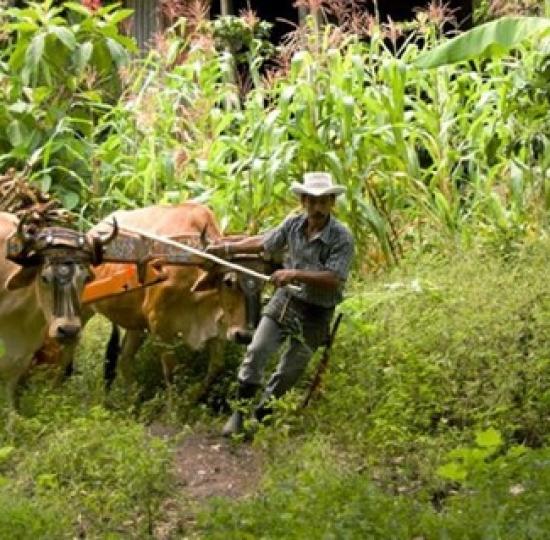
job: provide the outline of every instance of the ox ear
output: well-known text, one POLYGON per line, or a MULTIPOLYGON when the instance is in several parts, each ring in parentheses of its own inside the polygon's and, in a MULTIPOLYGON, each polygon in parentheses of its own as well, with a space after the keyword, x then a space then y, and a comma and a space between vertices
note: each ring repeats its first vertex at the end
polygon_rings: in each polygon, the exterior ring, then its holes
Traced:
POLYGON ((201 292, 214 289, 216 288, 219 282, 220 273, 214 269, 210 269, 199 276, 191 288, 191 292, 201 292))
POLYGON ((7 290, 15 290, 21 288, 26 287, 32 284, 37 275, 39 270, 39 266, 33 266, 31 267, 22 267, 14 271, 6 280, 5 285, 7 290))

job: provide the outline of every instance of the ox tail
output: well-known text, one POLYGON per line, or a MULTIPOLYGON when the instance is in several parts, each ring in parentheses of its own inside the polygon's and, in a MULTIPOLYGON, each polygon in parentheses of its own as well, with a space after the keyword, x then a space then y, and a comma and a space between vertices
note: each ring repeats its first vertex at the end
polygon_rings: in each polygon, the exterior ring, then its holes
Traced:
POLYGON ((109 390, 112 385, 116 375, 118 358, 121 350, 120 343, 120 331, 118 325, 112 324, 111 334, 106 349, 104 363, 104 381, 106 389, 109 390))

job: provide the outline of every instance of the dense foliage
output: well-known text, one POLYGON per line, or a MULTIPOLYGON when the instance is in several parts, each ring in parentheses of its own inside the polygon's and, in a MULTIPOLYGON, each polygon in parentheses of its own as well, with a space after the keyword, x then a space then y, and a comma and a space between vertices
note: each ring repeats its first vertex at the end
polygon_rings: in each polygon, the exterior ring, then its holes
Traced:
POLYGON ((274 462, 259 497, 236 503, 219 500, 202 515, 206 538, 546 538, 550 524, 547 516, 548 478, 548 399, 550 395, 549 340, 550 293, 544 270, 549 263, 548 244, 536 244, 504 257, 481 252, 456 253, 448 258, 427 255, 374 282, 360 283, 342 307, 347 320, 337 346, 323 400, 306 413, 297 409, 298 391, 281 408, 275 430, 267 429, 256 439, 273 453, 274 462))
POLYGON ((4 99, 0 118, 6 138, 0 147, 0 163, 22 169, 92 221, 118 206, 142 206, 158 201, 173 202, 193 197, 211 204, 226 228, 255 232, 273 224, 291 208, 287 186, 306 169, 327 169, 348 189, 338 212, 356 234, 361 252, 375 261, 382 255, 390 262, 399 258, 404 248, 418 240, 423 228, 437 228, 452 237, 474 233, 501 241, 538 233, 547 223, 549 139, 547 42, 513 22, 498 33, 517 36, 512 54, 430 70, 420 69, 423 53, 441 40, 442 20, 422 14, 406 26, 370 24, 366 41, 340 27, 318 27, 314 18, 266 65, 265 29, 255 18, 218 22, 178 20, 144 59, 127 62, 128 39, 118 33, 117 24, 129 14, 107 6, 85 17, 86 9, 67 2, 68 20, 47 3, 22 10, 8 9, 4 25, 4 44, 0 74, 4 99), (240 31, 238 58, 231 52, 240 31))
MULTIPOLYGON (((298 407, 306 382, 279 402, 273 424, 260 428, 253 445, 266 456, 267 470, 256 494, 244 500, 210 500, 196 510, 176 482, 171 460, 178 438, 159 439, 146 424, 176 425, 182 437, 201 424, 218 431, 222 420, 218 415, 243 350, 237 347, 228 351, 228 372, 204 405, 190 404, 187 390, 204 375, 204 365, 184 353, 173 392, 162 389, 157 344, 149 343, 138 358, 139 390, 116 387, 107 398, 102 389, 100 352, 108 336, 105 321, 93 320, 78 353, 76 376, 55 389, 46 370, 33 374, 22 393, 20 415, 8 413, 0 428, 0 538, 119 538, 170 537, 229 538, 548 538, 550 391, 549 355, 548 214, 550 207, 549 19, 502 19, 453 42, 441 34, 447 22, 437 9, 401 26, 371 19, 318 27, 319 18, 310 18, 275 55, 266 41, 267 26, 250 15, 213 22, 179 18, 146 55, 130 57, 136 46, 119 29, 129 12, 113 5, 91 11, 76 3, 43 2, 0 11, 0 174, 10 168, 58 196, 85 221, 95 221, 113 209, 194 198, 211 204, 225 229, 258 232, 278 222, 297 202, 288 196, 288 184, 309 169, 328 169, 347 189, 336 210, 358 238, 357 266, 343 309, 345 317, 321 396, 305 411, 298 407)), ((477 2, 480 20, 516 11, 495 12, 496 2, 477 2)))
POLYGON ((25 9, 13 8, 0 10, 0 170, 4 171, 10 167, 24 171, 31 181, 39 182, 44 191, 52 190, 64 203, 67 208, 74 209, 81 203, 81 193, 93 193, 93 169, 91 165, 94 143, 92 135, 97 121, 112 104, 116 103, 120 94, 120 82, 116 70, 128 62, 130 52, 135 51, 134 41, 119 33, 117 24, 130 15, 130 10, 115 11, 116 6, 105 7, 92 14, 78 3, 67 2, 61 7, 52 7, 53 0, 30 4, 25 9))
POLYGON ((243 98, 235 82, 232 56, 217 54, 202 41, 168 36, 160 51, 154 51, 137 72, 130 96, 106 116, 111 133, 98 148, 105 199, 98 203, 145 204, 161 199, 174 200, 196 197, 209 202, 232 229, 247 228, 253 232, 272 224, 288 211, 287 185, 308 168, 328 169, 348 189, 339 213, 350 225, 364 251, 374 236, 387 260, 398 259, 401 249, 426 223, 452 236, 472 229, 496 238, 520 237, 545 225, 548 196, 548 88, 545 56, 528 45, 520 45, 513 57, 428 71, 414 67, 423 43, 425 48, 437 38, 436 27, 424 20, 396 54, 379 27, 374 29, 368 44, 328 26, 319 35, 312 30, 303 49, 290 56, 288 70, 262 79, 258 63, 249 65, 253 87, 243 98), (183 47, 187 50, 185 61, 174 64, 183 47))

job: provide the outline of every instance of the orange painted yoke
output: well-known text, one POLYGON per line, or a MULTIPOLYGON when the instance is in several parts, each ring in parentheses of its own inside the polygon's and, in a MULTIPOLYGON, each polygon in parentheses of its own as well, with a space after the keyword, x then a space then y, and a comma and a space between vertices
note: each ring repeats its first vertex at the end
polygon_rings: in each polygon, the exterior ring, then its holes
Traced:
POLYGON ((81 298, 82 304, 88 304, 111 297, 126 293, 164 281, 167 277, 163 272, 151 264, 147 264, 144 268, 143 276, 140 276, 136 265, 127 265, 121 270, 109 276, 102 279, 95 279, 85 287, 81 298))
MULTIPOLYGON (((159 268, 159 263, 182 265, 199 265, 204 263, 203 259, 174 247, 148 237, 122 232, 114 240, 104 247, 102 259, 106 263, 118 263, 124 265, 122 269, 108 276, 94 280, 85 287, 81 298, 82 304, 87 304, 143 288, 163 281, 168 278, 159 268)), ((186 234, 166 238, 187 244, 191 247, 202 248, 205 241, 200 233, 191 232, 186 234)))

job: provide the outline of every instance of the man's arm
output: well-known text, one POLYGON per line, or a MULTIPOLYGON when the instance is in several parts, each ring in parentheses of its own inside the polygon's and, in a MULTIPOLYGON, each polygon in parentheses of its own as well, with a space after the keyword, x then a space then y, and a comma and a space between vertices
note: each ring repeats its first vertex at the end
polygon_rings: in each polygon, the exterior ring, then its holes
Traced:
POLYGON ((282 269, 274 272, 271 276, 271 281, 278 287, 291 283, 302 283, 330 290, 337 289, 341 283, 341 279, 335 272, 329 271, 315 271, 292 269, 282 269))
POLYGON ((249 254, 260 253, 263 249, 263 235, 257 235, 233 241, 228 240, 207 246, 206 252, 218 256, 229 256, 236 253, 243 254, 249 254))
POLYGON ((287 230, 292 218, 287 218, 284 222, 275 228, 265 232, 264 234, 242 238, 243 239, 232 240, 228 238, 206 248, 206 252, 222 257, 227 257, 236 253, 252 254, 259 253, 263 251, 270 253, 283 249, 286 244, 287 230))

